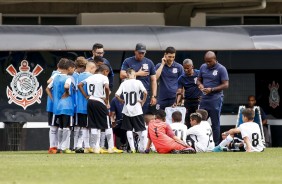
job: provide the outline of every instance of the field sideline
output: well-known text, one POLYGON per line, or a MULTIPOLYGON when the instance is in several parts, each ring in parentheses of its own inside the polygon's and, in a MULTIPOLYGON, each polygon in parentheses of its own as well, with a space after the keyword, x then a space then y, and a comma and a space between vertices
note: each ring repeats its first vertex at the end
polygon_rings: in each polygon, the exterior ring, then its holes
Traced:
POLYGON ((45 151, 38 151, 0 152, 0 184, 42 184, 46 183, 63 184, 74 184, 101 183, 105 184, 109 183, 114 184, 158 184, 205 183, 209 184, 214 183, 254 184, 263 183, 273 183, 282 184, 282 148, 270 148, 261 153, 208 153, 185 155, 178 155, 168 154, 164 155, 156 154, 105 154, 101 155, 91 154, 62 154, 50 155, 45 151))

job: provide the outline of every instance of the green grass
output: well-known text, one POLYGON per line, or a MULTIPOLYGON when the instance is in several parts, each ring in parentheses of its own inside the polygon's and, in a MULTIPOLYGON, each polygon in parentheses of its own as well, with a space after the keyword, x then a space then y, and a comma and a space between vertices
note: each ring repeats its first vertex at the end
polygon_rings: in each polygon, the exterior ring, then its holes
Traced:
POLYGON ((43 183, 68 184, 105 183, 120 184, 136 184, 140 183, 145 184, 167 184, 165 183, 173 184, 204 183, 208 184, 212 183, 245 184, 273 183, 282 184, 282 148, 267 149, 261 153, 207 153, 187 155, 176 155, 168 154, 164 155, 158 154, 106 154, 102 155, 90 154, 63 154, 49 155, 45 151, 29 152, 0 152, 0 184, 39 184, 43 183))

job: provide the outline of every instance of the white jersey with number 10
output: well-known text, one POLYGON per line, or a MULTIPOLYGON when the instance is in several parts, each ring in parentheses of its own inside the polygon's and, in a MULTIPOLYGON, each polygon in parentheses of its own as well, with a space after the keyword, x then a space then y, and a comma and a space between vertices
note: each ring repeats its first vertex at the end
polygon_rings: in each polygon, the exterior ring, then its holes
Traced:
POLYGON ((141 99, 141 94, 146 90, 144 86, 141 81, 134 79, 127 79, 129 80, 125 80, 120 86, 116 93, 116 94, 120 96, 122 93, 125 103, 122 112, 124 114, 127 116, 132 117, 137 116, 143 114, 141 103, 137 102, 141 99))

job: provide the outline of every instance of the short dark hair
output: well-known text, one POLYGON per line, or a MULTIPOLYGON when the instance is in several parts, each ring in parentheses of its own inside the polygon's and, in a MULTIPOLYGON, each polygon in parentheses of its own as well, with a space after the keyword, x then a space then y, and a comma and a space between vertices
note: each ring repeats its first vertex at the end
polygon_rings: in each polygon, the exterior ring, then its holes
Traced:
POLYGON ((176 111, 172 113, 172 118, 174 121, 175 122, 181 122, 182 120, 182 113, 180 111, 176 111))
POLYGON ((131 73, 136 71, 132 68, 128 68, 126 71, 127 74, 133 74, 131 73))
POLYGON ((66 70, 70 67, 76 67, 75 62, 69 59, 65 58, 61 58, 58 64, 58 68, 66 70))
POLYGON ((102 64, 102 66, 101 64, 97 70, 97 72, 103 72, 105 70, 110 71, 109 67, 105 64, 102 64))
POLYGON ((198 113, 202 115, 202 120, 205 121, 208 119, 208 112, 206 110, 202 109, 198 109, 197 108, 196 113, 198 113))
POLYGON ((247 108, 242 111, 242 115, 246 117, 249 121, 252 121, 254 118, 255 114, 254 110, 250 108, 247 108))
POLYGON ((65 62, 69 59, 65 58, 61 58, 58 63, 57 66, 59 69, 66 69, 65 64, 65 62))
POLYGON ((165 51, 166 54, 170 53, 168 54, 172 54, 176 53, 176 49, 173 47, 167 47, 165 51))
POLYGON ((198 125, 202 120, 202 115, 199 113, 194 113, 190 114, 190 119, 195 120, 196 120, 196 121, 198 125))
POLYGON ((157 111, 155 116, 157 120, 158 119, 159 119, 165 122, 166 114, 164 110, 161 109, 157 111))
POLYGON ((100 62, 104 62, 103 57, 99 56, 95 56, 94 59, 95 64, 96 63, 100 62))
POLYGON ((68 59, 65 64, 67 69, 71 67, 71 68, 75 68, 76 66, 75 62, 72 60, 68 59))
POLYGON ((98 49, 103 48, 103 44, 99 43, 95 43, 92 48, 92 50, 94 50, 98 49))

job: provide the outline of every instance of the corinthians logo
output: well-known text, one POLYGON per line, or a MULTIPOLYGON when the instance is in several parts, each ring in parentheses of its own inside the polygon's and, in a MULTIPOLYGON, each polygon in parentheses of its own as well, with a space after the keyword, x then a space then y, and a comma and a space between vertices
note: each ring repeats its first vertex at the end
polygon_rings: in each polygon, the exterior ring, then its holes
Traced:
POLYGON ((17 72, 17 71, 12 64, 7 67, 6 71, 12 76, 13 76, 12 82, 10 84, 10 89, 7 85, 6 93, 9 100, 8 102, 9 104, 14 103, 24 108, 24 110, 29 106, 34 104, 36 102, 40 104, 41 102, 40 98, 41 98, 43 93, 42 86, 39 87, 39 84, 36 77, 37 76, 43 71, 43 69, 40 65, 36 65, 36 66, 31 73, 30 71, 30 67, 28 66, 29 64, 27 60, 23 60, 20 67, 19 68, 19 72, 17 72))
POLYGON ((280 99, 280 98, 278 90, 279 89, 279 85, 277 82, 276 84, 274 80, 271 85, 270 83, 269 86, 270 93, 269 98, 269 103, 271 107, 275 109, 278 105, 279 107, 280 99))

